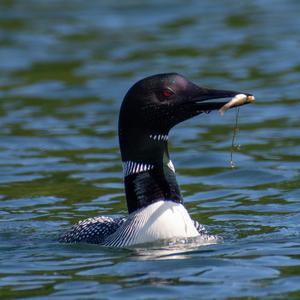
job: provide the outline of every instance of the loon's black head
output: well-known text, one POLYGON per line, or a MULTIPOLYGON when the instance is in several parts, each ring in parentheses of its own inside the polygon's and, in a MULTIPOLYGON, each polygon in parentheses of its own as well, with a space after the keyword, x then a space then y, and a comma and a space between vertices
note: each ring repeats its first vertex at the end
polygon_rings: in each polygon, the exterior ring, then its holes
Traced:
POLYGON ((150 155, 153 149, 154 144, 149 144, 148 137, 150 136, 159 138, 163 141, 172 127, 185 120, 204 112, 218 109, 223 106, 226 102, 206 102, 206 100, 221 98, 232 97, 242 92, 209 89, 198 86, 177 73, 167 73, 154 75, 143 79, 139 81, 130 88, 123 101, 120 112, 119 125, 119 132, 121 151, 123 160, 136 159, 141 160, 143 155, 141 151, 150 155), (136 153, 140 148, 139 155, 136 153), (133 153, 137 154, 135 158, 133 153))

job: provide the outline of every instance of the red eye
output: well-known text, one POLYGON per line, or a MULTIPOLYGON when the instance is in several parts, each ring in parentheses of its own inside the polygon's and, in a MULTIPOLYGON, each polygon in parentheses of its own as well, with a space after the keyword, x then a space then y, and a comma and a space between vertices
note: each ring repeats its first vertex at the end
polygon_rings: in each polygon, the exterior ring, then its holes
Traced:
POLYGON ((165 90, 162 90, 162 95, 167 98, 173 95, 173 92, 167 89, 163 89, 165 90))

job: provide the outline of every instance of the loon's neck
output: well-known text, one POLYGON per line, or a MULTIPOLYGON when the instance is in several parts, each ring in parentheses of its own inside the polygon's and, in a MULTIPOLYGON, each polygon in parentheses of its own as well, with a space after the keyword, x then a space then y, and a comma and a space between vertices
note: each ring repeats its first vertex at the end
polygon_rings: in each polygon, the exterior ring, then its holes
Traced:
POLYGON ((176 180, 175 171, 174 167, 170 159, 168 149, 168 133, 156 133, 150 132, 141 134, 137 128, 136 132, 129 135, 128 132, 119 131, 120 146, 123 164, 125 189, 128 209, 129 213, 160 200, 167 200, 182 203, 183 201, 180 190, 176 180))

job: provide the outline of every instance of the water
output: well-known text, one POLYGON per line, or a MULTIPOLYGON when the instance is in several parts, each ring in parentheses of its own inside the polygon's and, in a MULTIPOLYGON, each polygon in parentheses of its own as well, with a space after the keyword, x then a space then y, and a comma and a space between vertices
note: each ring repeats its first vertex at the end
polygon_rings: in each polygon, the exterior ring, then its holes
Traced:
POLYGON ((300 202, 300 120, 300 73, 299 36, 300 32, 299 1, 246 1, 239 3, 230 0, 206 1, 101 1, 70 1, 7 0, 0 3, 0 133, 0 299, 246 299, 300 299, 300 202), (144 76, 167 71, 176 71, 201 84, 216 88, 236 89, 254 93, 258 103, 241 108, 238 141, 242 150, 233 154, 237 168, 230 169, 230 150, 235 111, 229 111, 222 118, 216 112, 189 120, 173 130, 170 139, 170 149, 188 209, 194 218, 208 226, 210 232, 224 237, 222 243, 200 246, 193 244, 155 246, 135 249, 109 249, 94 245, 65 245, 57 243, 57 236, 72 224, 83 218, 99 215, 117 215, 126 213, 116 130, 120 101, 130 85, 144 76))

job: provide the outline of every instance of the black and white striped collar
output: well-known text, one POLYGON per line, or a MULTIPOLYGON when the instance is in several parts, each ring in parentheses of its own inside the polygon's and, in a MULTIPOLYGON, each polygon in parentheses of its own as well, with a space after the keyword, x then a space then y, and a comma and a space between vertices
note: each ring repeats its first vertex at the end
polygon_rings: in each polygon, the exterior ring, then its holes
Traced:
MULTIPOLYGON (((130 161, 124 161, 123 164, 123 169, 124 177, 125 177, 129 175, 136 174, 154 169, 154 164, 145 163, 130 161)), ((171 171, 172 170, 175 174, 175 168, 171 160, 169 160, 167 164, 167 165, 171 171)))
POLYGON ((152 134, 148 137, 150 137, 150 139, 158 141, 168 141, 168 135, 166 134, 152 134))

